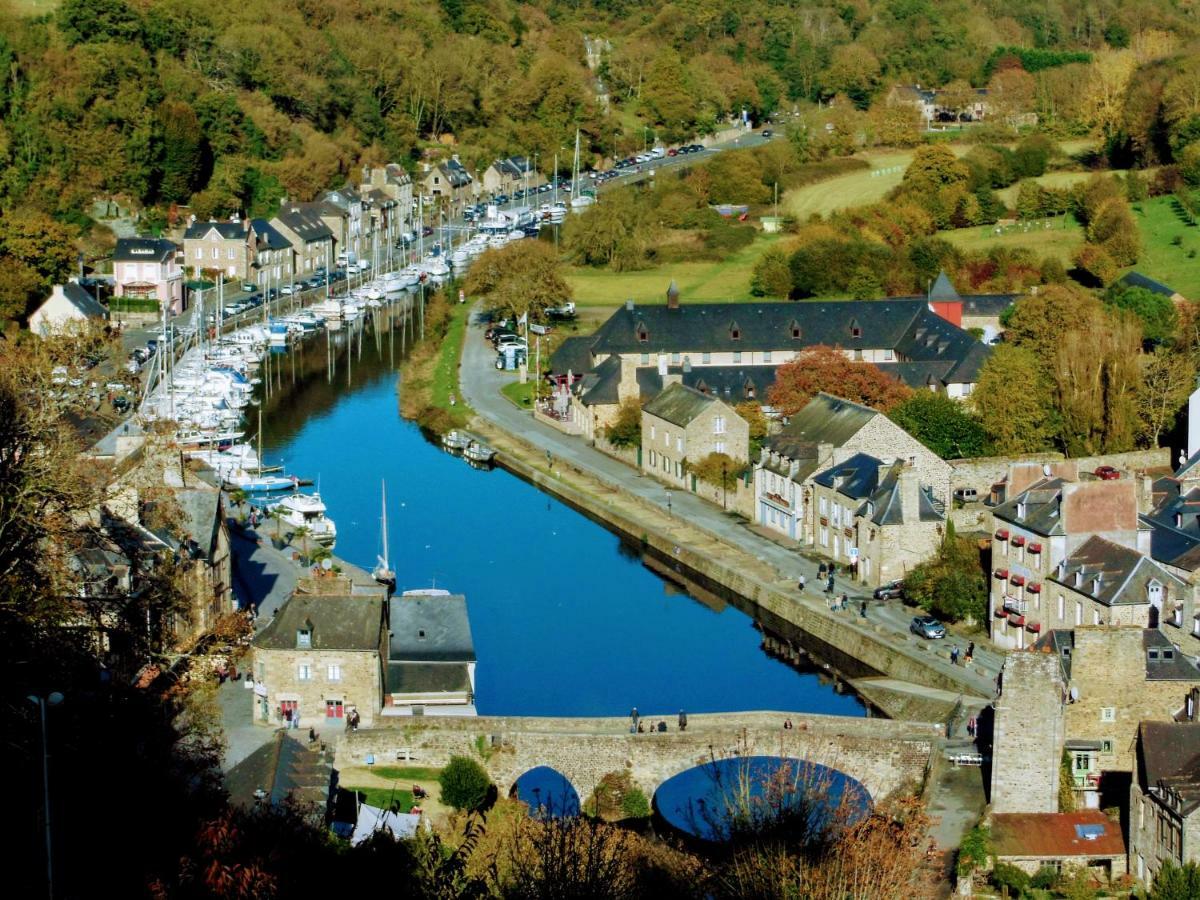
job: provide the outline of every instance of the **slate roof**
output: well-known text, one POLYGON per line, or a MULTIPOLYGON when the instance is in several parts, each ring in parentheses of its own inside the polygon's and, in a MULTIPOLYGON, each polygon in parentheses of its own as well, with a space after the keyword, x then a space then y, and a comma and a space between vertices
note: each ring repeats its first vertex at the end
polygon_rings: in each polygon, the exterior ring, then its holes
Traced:
POLYGON ((1180 795, 1183 802, 1182 815, 1186 816, 1200 807, 1200 722, 1155 722, 1143 721, 1139 727, 1136 758, 1136 776, 1142 792, 1152 792, 1161 798, 1162 788, 1169 788, 1180 795))
POLYGON ((533 167, 531 161, 523 156, 516 156, 494 161, 493 165, 498 172, 513 178, 524 178, 526 174, 533 174, 533 167))
POLYGON ((620 358, 612 355, 590 371, 585 373, 578 386, 578 390, 581 402, 585 405, 604 405, 618 403, 618 388, 621 372, 620 358))
POLYGON ((874 457, 864 453, 858 453, 839 464, 829 468, 814 477, 814 482, 825 487, 835 489, 840 493, 853 499, 861 500, 870 496, 878 486, 881 461, 874 457), (838 479, 843 479, 839 485, 838 479))
POLYGON ((1132 271, 1122 276, 1118 281, 1128 287, 1142 288, 1159 295, 1170 297, 1177 293, 1174 289, 1137 271, 1132 271))
POLYGON ((251 220, 251 227, 258 239, 260 249, 278 250, 291 248, 290 242, 265 219, 258 218, 251 220))
POLYGON ((883 415, 872 408, 821 392, 792 417, 779 433, 769 438, 766 444, 772 451, 793 459, 809 456, 808 447, 824 442, 840 448, 878 415, 883 415))
POLYGON ((1102 811, 1089 809, 1068 813, 1020 813, 992 814, 992 839, 994 852, 997 858, 1027 858, 1056 859, 1074 857, 1095 858, 1125 856, 1126 851, 1124 837, 1119 823, 1108 818, 1102 811), (1090 839, 1083 836, 1080 831, 1096 835, 1090 839))
POLYGON ((282 207, 275 218, 307 243, 323 240, 327 240, 333 238, 333 231, 327 226, 318 213, 311 205, 291 205, 282 207))
POLYGON ((590 346, 593 339, 589 336, 573 336, 565 339, 551 357, 549 363, 551 373, 558 375, 566 375, 569 370, 576 375, 582 375, 591 368, 591 359, 590 346))
POLYGON ((184 515, 183 527, 186 534, 198 547, 205 558, 210 558, 220 525, 220 492, 215 490, 191 489, 181 489, 173 493, 184 515))
POLYGON ((969 295, 963 298, 963 317, 997 317, 1014 304, 1020 294, 982 294, 980 295, 969 295))
POLYGON ((1148 587, 1152 581, 1157 581, 1167 592, 1168 597, 1181 596, 1188 590, 1186 583, 1165 570, 1155 562, 1133 549, 1098 536, 1092 536, 1072 554, 1060 562, 1050 576, 1050 580, 1067 586, 1107 606, 1148 603, 1148 587), (1076 587, 1076 573, 1082 574, 1081 583, 1076 587), (1094 586, 1097 574, 1100 578, 1099 590, 1094 586))
POLYGON ((1174 475, 1157 479, 1153 485, 1153 507, 1149 512, 1140 516, 1140 521, 1151 527, 1151 555, 1156 561, 1189 571, 1200 569, 1200 481, 1199 477, 1200 453, 1185 462, 1174 475))
POLYGON ((197 221, 187 228, 184 235, 185 239, 203 239, 215 228, 225 240, 241 240, 246 238, 246 231, 241 221, 232 222, 228 221, 215 221, 201 222, 197 221))
POLYGON ((178 249, 177 245, 172 241, 162 238, 144 237, 118 238, 112 257, 114 262, 152 260, 160 263, 174 256, 178 249))
POLYGON ((387 666, 386 689, 389 694, 414 694, 468 692, 471 688, 467 663, 431 663, 389 662, 387 666))
POLYGON ((928 299, 932 302, 946 302, 961 301, 961 297, 949 279, 944 270, 941 270, 933 283, 929 291, 928 299))
POLYGON ((253 645, 260 649, 296 650, 297 631, 312 626, 312 650, 378 651, 384 624, 384 600, 379 597, 313 595, 295 593, 281 606, 273 619, 253 640, 253 645))
MULTIPOLYGON (((1142 629, 1145 671, 1147 681, 1200 681, 1200 670, 1181 653, 1158 628, 1142 629)), ((1070 629, 1052 629, 1035 642, 1034 647, 1039 650, 1048 646, 1058 657, 1066 680, 1070 682, 1073 654, 1075 645, 1074 631, 1070 629)))
MULTIPOLYGON (((904 524, 900 476, 906 466, 901 462, 887 464, 868 454, 859 452, 840 464, 831 467, 813 477, 814 482, 855 500, 864 501, 855 513, 878 525, 904 524), (837 485, 838 478, 846 479, 837 485)), ((922 487, 918 490, 919 521, 943 521, 945 516, 944 505, 934 499, 926 488, 922 487)))
POLYGON ((437 168, 453 189, 464 187, 472 182, 472 177, 459 160, 451 158, 438 164, 437 168))
POLYGON ((993 511, 994 517, 1045 536, 1060 535, 1065 533, 1059 513, 1060 509, 1059 500, 1065 480, 1061 478, 1043 478, 1015 497, 997 506, 993 511), (1024 503, 1024 517, 1018 514, 1020 505, 1024 503))
POLYGON ((616 311, 597 331, 592 347, 594 356, 647 351, 691 353, 736 350, 755 351, 800 349, 819 344, 855 349, 892 349, 908 360, 960 359, 971 345, 978 343, 970 334, 930 311, 924 298, 859 301, 826 301, 747 304, 727 303, 639 307, 628 303, 616 311), (731 337, 735 325, 740 336, 731 337))
POLYGON ((472 662, 476 660, 465 597, 461 595, 400 596, 391 599, 390 611, 389 666, 396 662, 472 662))
POLYGON ((89 318, 105 318, 108 314, 108 309, 80 285, 74 282, 68 282, 62 285, 62 295, 79 312, 89 318))
POLYGON ((643 411, 665 421, 685 428, 693 421, 709 409, 716 399, 711 396, 678 383, 671 385, 643 406, 643 411))

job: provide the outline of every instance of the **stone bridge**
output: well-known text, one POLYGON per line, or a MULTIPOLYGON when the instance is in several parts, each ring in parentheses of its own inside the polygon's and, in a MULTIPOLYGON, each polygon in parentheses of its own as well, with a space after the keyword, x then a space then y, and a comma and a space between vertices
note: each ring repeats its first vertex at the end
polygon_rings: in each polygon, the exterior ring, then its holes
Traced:
POLYGON ((753 712, 690 715, 686 732, 678 731, 675 716, 642 715, 645 722, 666 721, 668 732, 630 734, 628 718, 436 717, 376 719, 377 727, 342 736, 337 745, 336 767, 363 766, 370 754, 377 765, 411 764, 438 767, 446 765, 451 755, 466 755, 481 761, 504 796, 510 792, 521 775, 538 766, 550 766, 566 777, 584 801, 606 773, 626 771, 650 797, 666 779, 694 766, 730 756, 769 755, 803 759, 841 770, 859 780, 877 801, 900 791, 920 791, 933 752, 943 735, 942 726, 881 719, 753 712), (783 728, 789 718, 794 727, 783 728))

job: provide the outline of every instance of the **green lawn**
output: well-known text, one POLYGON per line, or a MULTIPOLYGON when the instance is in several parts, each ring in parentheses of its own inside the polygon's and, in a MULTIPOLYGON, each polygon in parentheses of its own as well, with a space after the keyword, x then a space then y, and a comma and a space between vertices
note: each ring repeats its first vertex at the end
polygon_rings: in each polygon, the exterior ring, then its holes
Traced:
POLYGON ((797 188, 785 194, 782 205, 786 212, 804 221, 814 213, 824 215, 837 210, 868 204, 881 200, 893 188, 901 182, 904 170, 912 160, 913 150, 861 155, 870 165, 870 169, 839 176, 797 188), (880 170, 890 170, 876 176, 871 173, 880 170))
POLYGON ((1057 256, 1069 269, 1074 252, 1084 243, 1082 229, 1070 216, 1064 216, 1055 221, 1051 220, 1051 228, 1032 226, 1027 229, 1022 225, 1008 226, 1000 235, 996 234, 996 226, 990 225, 943 231, 937 235, 965 251, 987 251, 994 247, 1016 248, 1021 247, 1030 249, 1039 257, 1050 255, 1057 256))
MULTIPOLYGON (((1080 171, 1060 171, 1050 172, 1033 180, 1047 188, 1068 188, 1078 183, 1086 180, 1095 174, 1105 174, 1104 172, 1080 171)), ((1015 207, 1019 186, 1019 182, 996 192, 997 196, 1010 207, 1015 207)))
POLYGON ((450 413, 458 426, 465 425, 474 412, 464 404, 458 389, 458 370, 466 326, 470 311, 470 304, 453 304, 450 324, 440 348, 432 377, 430 396, 431 405, 445 410, 450 413), (455 404, 449 403, 452 392, 455 398, 455 404))
POLYGON ((373 774, 384 779, 399 781, 437 781, 442 771, 440 768, 416 766, 383 766, 375 765, 370 770, 373 774))
POLYGON ((750 296, 750 286, 754 265, 763 252, 779 240, 780 235, 760 235, 750 245, 722 260, 669 263, 638 271, 622 272, 586 267, 568 267, 564 274, 573 289, 575 303, 580 306, 616 307, 628 299, 645 304, 664 304, 666 291, 672 279, 677 283, 682 301, 753 301, 761 299, 750 296))
POLYGON ((501 388, 501 393, 520 409, 530 410, 534 384, 531 371, 529 380, 524 383, 517 380, 508 383, 501 388))
POLYGON ((345 790, 361 792, 366 795, 365 801, 368 805, 387 810, 392 802, 399 803, 399 812, 406 813, 416 804, 411 790, 398 788, 394 789, 388 788, 355 786, 345 785, 345 790))
POLYGON ((1188 298, 1200 299, 1200 227, 1188 224, 1174 209, 1172 197, 1158 197, 1137 204, 1134 215, 1140 226, 1143 248, 1135 269, 1175 289, 1188 298), (1175 246, 1171 242, 1178 236, 1181 245, 1175 246), (1189 258, 1189 253, 1196 253, 1199 258, 1189 258))

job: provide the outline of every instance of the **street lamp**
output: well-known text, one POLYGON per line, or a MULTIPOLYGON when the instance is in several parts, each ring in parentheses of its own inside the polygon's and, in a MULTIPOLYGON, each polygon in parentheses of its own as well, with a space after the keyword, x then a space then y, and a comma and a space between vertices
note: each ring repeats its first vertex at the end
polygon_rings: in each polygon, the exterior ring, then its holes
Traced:
POLYGON ((672 516, 672 496, 669 490, 666 493, 666 503, 669 517, 672 516))
POLYGON ((28 700, 38 707, 40 719, 44 798, 45 835, 48 897, 53 900, 53 876, 50 797, 48 774, 47 708, 59 705, 64 701, 64 695, 59 692, 52 692, 44 696, 33 694, 27 696, 28 700))
POLYGON ((723 501, 723 510, 727 510, 727 482, 726 477, 727 463, 722 460, 722 477, 723 501))

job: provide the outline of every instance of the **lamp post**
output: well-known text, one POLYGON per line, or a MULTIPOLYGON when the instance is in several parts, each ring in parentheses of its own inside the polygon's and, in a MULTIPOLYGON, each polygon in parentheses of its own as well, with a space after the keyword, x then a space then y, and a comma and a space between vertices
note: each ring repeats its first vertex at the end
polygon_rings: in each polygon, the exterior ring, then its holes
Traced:
POLYGON ((722 480, 723 502, 723 510, 727 510, 727 465, 723 460, 722 465, 722 480))
POLYGON ((27 699, 38 707, 40 720, 41 736, 45 831, 47 885, 48 897, 53 900, 53 874, 50 794, 48 777, 49 771, 48 767, 47 708, 59 705, 65 698, 61 692, 51 692, 45 696, 28 694, 27 699))
POLYGON ((672 511, 672 497, 671 493, 668 489, 666 492, 666 503, 669 517, 673 516, 672 511))

